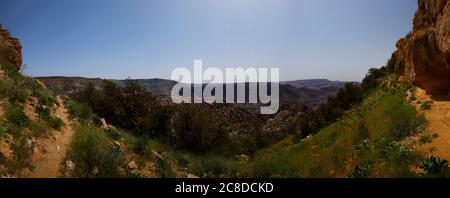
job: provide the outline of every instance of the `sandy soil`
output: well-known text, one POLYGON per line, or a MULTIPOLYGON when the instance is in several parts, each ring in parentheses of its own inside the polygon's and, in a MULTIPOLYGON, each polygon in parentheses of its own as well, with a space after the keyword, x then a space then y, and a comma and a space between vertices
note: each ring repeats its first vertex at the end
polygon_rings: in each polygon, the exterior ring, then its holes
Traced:
POLYGON ((56 110, 55 115, 61 118, 65 124, 59 131, 54 131, 53 134, 54 134, 51 138, 41 139, 37 140, 37 144, 39 145, 35 151, 32 160, 35 167, 34 171, 25 177, 36 178, 54 178, 59 176, 60 165, 61 165, 65 157, 65 155, 69 147, 74 131, 71 125, 72 124, 68 116, 67 110, 64 106, 61 98, 57 96, 57 100, 60 105, 56 110))

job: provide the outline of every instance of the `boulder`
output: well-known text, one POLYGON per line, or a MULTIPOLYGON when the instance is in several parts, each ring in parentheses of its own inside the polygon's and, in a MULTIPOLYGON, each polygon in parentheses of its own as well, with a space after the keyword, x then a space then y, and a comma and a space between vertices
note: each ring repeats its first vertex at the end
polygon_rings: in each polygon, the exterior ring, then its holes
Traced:
POLYGON ((201 178, 197 176, 189 173, 188 175, 187 173, 187 178, 201 178))
POLYGON ((73 161, 69 160, 68 160, 65 162, 67 170, 71 171, 75 170, 75 163, 73 161))
POLYGON ((135 161, 130 161, 128 164, 128 169, 132 170, 137 169, 137 165, 136 165, 135 161))

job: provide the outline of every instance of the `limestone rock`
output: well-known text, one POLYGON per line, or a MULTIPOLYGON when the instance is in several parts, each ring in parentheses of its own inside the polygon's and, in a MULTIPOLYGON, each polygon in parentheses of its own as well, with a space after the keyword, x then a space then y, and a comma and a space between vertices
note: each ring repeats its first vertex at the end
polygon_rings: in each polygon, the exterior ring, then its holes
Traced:
POLYGON ((419 0, 419 8, 415 15, 413 23, 414 25, 412 33, 406 37, 401 39, 397 43, 397 51, 395 55, 396 60, 395 63, 397 70, 401 76, 410 81, 414 84, 429 91, 449 92, 450 84, 450 0, 419 0))
POLYGON ((197 176, 189 173, 188 175, 187 173, 187 178, 201 178, 197 176))
POLYGON ((132 170, 137 169, 137 165, 136 165, 135 161, 132 161, 128 163, 128 169, 132 170))
POLYGON ((67 170, 71 171, 75 170, 75 163, 70 160, 67 160, 66 162, 66 166, 67 170))

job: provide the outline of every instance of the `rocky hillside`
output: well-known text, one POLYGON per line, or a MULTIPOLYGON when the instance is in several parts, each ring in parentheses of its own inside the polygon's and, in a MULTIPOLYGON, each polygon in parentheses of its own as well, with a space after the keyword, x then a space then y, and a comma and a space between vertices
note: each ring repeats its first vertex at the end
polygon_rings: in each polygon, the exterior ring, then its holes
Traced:
POLYGON ((414 84, 427 90, 428 91, 448 94, 450 86, 450 1, 446 0, 419 0, 419 8, 415 15, 413 23, 414 24, 413 31, 404 38, 400 39, 397 43, 398 50, 395 55, 396 59, 396 67, 399 73, 405 78, 414 84))

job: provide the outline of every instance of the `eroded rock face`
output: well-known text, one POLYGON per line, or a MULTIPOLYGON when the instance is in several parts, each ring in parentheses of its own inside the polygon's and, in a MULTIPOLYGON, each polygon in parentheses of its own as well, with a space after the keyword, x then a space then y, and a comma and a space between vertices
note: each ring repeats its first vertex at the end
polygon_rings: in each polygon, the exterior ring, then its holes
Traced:
POLYGON ((450 85, 450 0, 419 0, 419 7, 414 18, 414 25, 412 33, 405 38, 400 39, 397 43, 396 61, 396 67, 400 74, 417 86, 421 87, 429 91, 441 91, 448 92, 450 85))
POLYGON ((6 30, 3 29, 1 25, 0 26, 0 64, 7 64, 18 70, 20 70, 20 69, 22 65, 22 46, 20 42, 17 38, 13 38, 10 33, 6 30))

